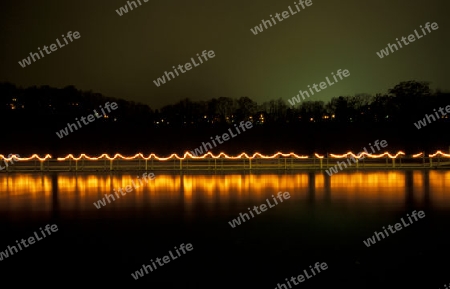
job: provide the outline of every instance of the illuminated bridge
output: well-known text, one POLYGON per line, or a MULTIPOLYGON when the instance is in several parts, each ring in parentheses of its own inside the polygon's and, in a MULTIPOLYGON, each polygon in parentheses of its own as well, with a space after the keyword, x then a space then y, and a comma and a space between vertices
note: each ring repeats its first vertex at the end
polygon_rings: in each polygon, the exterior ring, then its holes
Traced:
POLYGON ((94 157, 83 154, 77 157, 70 154, 64 157, 55 158, 48 154, 42 157, 36 154, 29 157, 21 157, 17 155, 0 155, 0 172, 51 171, 120 171, 143 170, 178 171, 244 171, 277 170, 287 171, 292 170, 326 170, 332 167, 346 169, 396 169, 419 168, 450 168, 450 155, 439 151, 433 154, 426 155, 422 153, 408 155, 400 151, 395 154, 387 152, 380 154, 369 154, 364 152, 357 155, 350 152, 341 155, 333 154, 322 155, 316 154, 310 156, 279 152, 272 155, 264 155, 257 153, 250 155, 245 153, 235 156, 230 156, 224 153, 214 155, 210 152, 200 156, 195 156, 188 152, 181 156, 174 154, 166 157, 162 157, 152 154, 145 156, 141 153, 131 156, 125 156, 118 154, 111 156, 104 154, 94 157))

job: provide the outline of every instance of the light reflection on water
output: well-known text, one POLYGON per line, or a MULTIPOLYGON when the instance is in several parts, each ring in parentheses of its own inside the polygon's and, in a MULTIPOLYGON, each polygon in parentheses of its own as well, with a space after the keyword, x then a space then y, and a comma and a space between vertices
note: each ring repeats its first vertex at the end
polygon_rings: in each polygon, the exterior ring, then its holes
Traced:
MULTIPOLYGON (((399 205, 408 201, 420 205, 425 204, 436 209, 448 208, 450 203, 450 194, 447 190, 450 186, 450 171, 380 171, 376 172, 340 172, 330 178, 327 174, 307 172, 289 175, 272 174, 254 175, 179 175, 157 174, 154 179, 101 209, 120 208, 150 208, 168 204, 183 204, 186 211, 192 211, 196 204, 201 203, 210 208, 251 202, 258 204, 279 191, 289 191, 293 200, 302 201, 324 202, 353 204, 368 203, 394 205, 399 205)), ((53 210, 56 202, 59 210, 95 211, 94 203, 106 194, 111 194, 114 189, 131 185, 132 180, 136 183, 137 175, 79 175, 60 173, 58 174, 13 174, 0 176, 0 211, 34 211, 49 212, 53 210)))

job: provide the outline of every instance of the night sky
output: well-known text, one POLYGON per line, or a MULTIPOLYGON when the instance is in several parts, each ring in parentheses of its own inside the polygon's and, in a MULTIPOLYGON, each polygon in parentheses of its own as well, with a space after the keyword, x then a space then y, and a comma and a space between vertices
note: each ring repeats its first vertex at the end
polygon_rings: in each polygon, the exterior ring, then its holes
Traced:
POLYGON ((295 5, 293 0, 273 1, 198 1, 152 0, 119 17, 115 10, 127 4, 124 0, 92 1, 39 1, 23 0, 0 4, 0 62, 0 81, 9 81, 21 86, 46 85, 61 88, 71 84, 82 90, 92 90, 108 96, 141 102, 156 108, 176 102, 187 97, 193 100, 203 100, 224 96, 234 98, 248 96, 259 103, 279 98, 287 100, 314 83, 319 83, 339 69, 349 69, 351 76, 313 96, 309 100, 328 100, 335 96, 362 93, 383 93, 401 81, 411 80, 430 81, 433 89, 449 90, 448 71, 450 64, 450 34, 449 1, 390 0, 370 1, 353 0, 335 1, 312 1, 313 5, 256 35, 249 30, 260 24, 262 19, 268 20, 271 14, 280 13, 295 5), (395 38, 409 35, 427 22, 437 22, 440 28, 382 59, 375 54, 390 43, 395 43, 395 38), (216 57, 158 87, 152 82, 175 66, 186 63, 204 50, 214 50, 216 57), (82 37, 24 68, 17 63, 44 46, 54 43, 69 31, 78 31, 82 37))

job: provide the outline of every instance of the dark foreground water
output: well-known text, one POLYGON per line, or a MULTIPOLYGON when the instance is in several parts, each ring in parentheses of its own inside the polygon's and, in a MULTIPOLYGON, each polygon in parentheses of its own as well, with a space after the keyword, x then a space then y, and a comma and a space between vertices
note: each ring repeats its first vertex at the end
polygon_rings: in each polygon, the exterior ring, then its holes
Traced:
POLYGON ((46 225, 56 224, 59 230, 0 262, 0 275, 4 288, 21 288, 25 285, 42 286, 49 288, 70 288, 74 286, 109 288, 124 286, 134 288, 278 288, 277 283, 286 283, 285 279, 297 276, 317 262, 326 262, 328 269, 291 288, 442 288, 450 282, 448 262, 450 255, 450 171, 409 171, 347 172, 343 171, 331 177, 318 173, 247 175, 168 175, 155 172, 155 179, 99 209, 92 204, 114 189, 130 185, 137 175, 13 174, 0 174, 0 221, 1 228, 0 251, 6 251, 8 245, 17 245, 15 240, 28 239, 46 225), (402 217, 408 223, 406 215, 414 210, 424 210, 425 217, 367 248, 363 242, 385 226, 399 224, 402 217), (252 207, 264 203, 279 191, 290 193, 290 198, 234 228, 227 223, 252 207), (162 258, 182 244, 191 243, 194 249, 136 280, 130 275, 158 257, 162 258))

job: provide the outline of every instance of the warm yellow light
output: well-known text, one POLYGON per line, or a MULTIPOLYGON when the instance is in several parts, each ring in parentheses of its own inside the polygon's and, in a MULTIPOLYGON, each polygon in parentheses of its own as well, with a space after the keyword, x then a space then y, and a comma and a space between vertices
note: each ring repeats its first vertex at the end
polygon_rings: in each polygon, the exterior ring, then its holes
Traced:
POLYGON ((58 158, 58 161, 64 161, 68 159, 72 159, 77 161, 83 158, 89 160, 97 160, 105 158, 109 160, 114 160, 119 158, 125 160, 131 160, 135 159, 139 157, 144 160, 155 159, 160 161, 164 161, 173 159, 184 160, 187 158, 192 159, 204 159, 208 156, 214 159, 224 158, 227 159, 240 159, 244 158, 249 159, 253 159, 257 157, 264 159, 271 159, 275 158, 279 156, 286 157, 294 157, 300 159, 305 159, 309 156, 301 156, 291 152, 292 153, 284 154, 279 152, 271 156, 266 156, 259 153, 255 153, 251 156, 245 153, 241 153, 240 155, 236 156, 230 156, 222 152, 217 155, 214 155, 210 152, 207 153, 201 156, 194 156, 189 152, 185 152, 183 156, 181 157, 176 154, 172 154, 168 157, 159 157, 153 153, 146 157, 141 153, 135 155, 131 157, 126 157, 119 154, 115 154, 114 157, 111 157, 107 154, 103 154, 97 157, 90 157, 85 154, 81 154, 78 158, 73 156, 72 154, 67 155, 66 157, 58 158))
MULTIPOLYGON (((186 151, 182 157, 174 153, 166 157, 160 157, 153 153, 145 157, 142 153, 138 153, 133 156, 124 156, 118 153, 111 157, 107 154, 101 154, 100 156, 94 157, 89 156, 83 153, 78 157, 76 157, 72 154, 62 157, 57 158, 58 161, 65 161, 69 159, 77 161, 82 159, 89 160, 102 160, 106 159, 112 161, 117 159, 128 160, 132 160, 139 159, 148 160, 152 159, 160 161, 164 161, 176 159, 178 160, 193 159, 204 159, 208 158, 217 159, 221 158, 234 160, 239 159, 254 159, 258 158, 263 159, 274 159, 278 157, 282 157, 286 158, 290 157, 298 159, 307 159, 311 157, 303 155, 298 155, 292 152, 286 153, 278 152, 272 155, 263 155, 257 152, 252 155, 245 154, 244 152, 236 156, 230 156, 222 152, 217 155, 208 152, 200 156, 196 156, 186 151)), ((365 152, 362 152, 357 155, 352 152, 348 152, 340 155, 336 154, 328 154, 333 158, 347 158, 351 156, 358 159, 364 156, 371 158, 378 158, 387 157, 394 159, 405 154, 404 152, 400 151, 393 155, 388 152, 376 155, 365 152)), ((0 158, 9 161, 13 160, 26 161, 36 159, 40 161, 44 161, 48 159, 52 159, 52 155, 48 154, 41 158, 38 154, 34 154, 29 157, 20 157, 16 154, 11 154, 11 157, 0 154, 0 158)), ((437 156, 450 158, 450 154, 446 154, 438 151, 434 154, 430 154, 429 157, 433 158, 437 156)), ((314 157, 321 159, 325 157, 314 152, 314 157)), ((413 154, 413 158, 422 157, 423 153, 413 154)))
POLYGON ((439 155, 442 157, 448 157, 446 158, 450 157, 450 154, 446 154, 441 152, 442 151, 438 151, 434 154, 430 154, 429 157, 433 158, 439 155))
POLYGON ((23 157, 19 157, 19 155, 13 154, 12 153, 10 158, 9 158, 1 154, 0 155, 0 159, 6 159, 4 160, 11 161, 14 157, 14 160, 25 161, 27 161, 33 159, 37 159, 41 161, 45 161, 46 159, 50 159, 52 158, 51 155, 48 154, 44 156, 44 158, 39 157, 39 155, 35 154, 34 154, 30 157, 27 158, 23 157))
POLYGON ((340 155, 331 154, 329 155, 333 158, 346 158, 350 155, 358 159, 364 156, 364 155, 370 158, 380 158, 386 156, 387 156, 390 158, 396 158, 400 155, 405 155, 405 153, 401 151, 400 151, 396 153, 398 154, 392 155, 387 152, 377 155, 369 154, 366 152, 362 152, 358 155, 355 155, 355 154, 351 152, 347 152, 346 154, 340 155))

